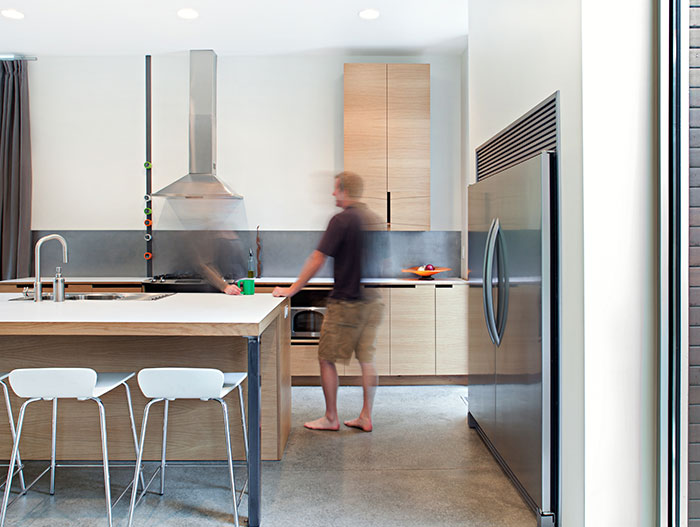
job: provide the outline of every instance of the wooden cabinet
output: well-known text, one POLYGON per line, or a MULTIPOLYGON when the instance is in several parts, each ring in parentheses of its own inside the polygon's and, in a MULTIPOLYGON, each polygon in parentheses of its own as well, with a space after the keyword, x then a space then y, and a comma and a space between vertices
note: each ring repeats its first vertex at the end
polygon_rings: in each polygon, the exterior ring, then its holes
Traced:
POLYGON ((344 75, 344 168, 362 175, 365 185, 364 200, 372 211, 387 222, 382 225, 388 230, 430 230, 430 68, 428 64, 353 64, 345 64, 344 75))
POLYGON ((435 289, 436 332, 435 337, 436 345, 435 354, 435 363, 436 375, 462 375, 467 374, 468 359, 467 350, 467 286, 441 286, 437 285, 435 289))
MULTIPOLYGON (((363 286, 368 290, 369 294, 375 294, 379 296, 379 300, 382 304, 381 313, 381 319, 378 324, 375 345, 375 365, 378 375, 390 375, 390 351, 391 347, 390 334, 390 289, 385 287, 371 287, 363 286)), ((361 370, 358 360, 354 359, 345 368, 345 375, 361 375, 361 370)))
POLYGON ((293 342, 290 347, 291 363, 291 376, 320 376, 320 371, 318 357, 318 344, 297 344, 293 342))
POLYGON ((391 329, 391 375, 435 375, 435 288, 431 286, 393 287, 391 293, 390 325, 391 329))
MULTIPOLYGON (((91 283, 87 282, 71 283, 68 277, 68 282, 65 287, 66 292, 76 293, 91 292, 142 292, 142 282, 103 282, 91 283)), ((34 287, 34 281, 28 281, 26 282, 7 282, 0 284, 0 293, 22 293, 23 289, 28 286, 31 291, 34 287)), ((45 277, 42 286, 44 292, 51 292, 53 287, 50 277, 45 277)))
POLYGON ((429 64, 387 64, 387 167, 391 230, 430 230, 430 79, 429 64))
MULTIPOLYGON (((375 343, 375 365, 379 376, 404 376, 467 375, 467 298, 468 288, 464 285, 421 284, 413 286, 382 286, 378 285, 364 286, 373 294, 380 295, 383 306, 375 343)), ((292 376, 319 376, 318 355, 318 345, 293 341, 291 348, 292 376)), ((337 364, 337 371, 340 376, 361 376, 360 365, 354 357, 348 365, 337 364)))

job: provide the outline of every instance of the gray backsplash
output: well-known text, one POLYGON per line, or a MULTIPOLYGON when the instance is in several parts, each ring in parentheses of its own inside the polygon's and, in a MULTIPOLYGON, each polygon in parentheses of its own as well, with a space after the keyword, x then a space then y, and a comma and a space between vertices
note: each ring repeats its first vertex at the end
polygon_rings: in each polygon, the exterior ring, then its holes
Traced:
MULTIPOLYGON (((65 237, 69 248, 69 263, 63 264, 61 260, 60 244, 53 240, 42 247, 42 276, 53 276, 56 266, 61 266, 65 276, 114 277, 146 277, 146 263, 143 257, 146 246, 142 231, 71 230, 67 231, 33 231, 34 243, 42 236, 55 232, 65 237)), ((153 274, 180 273, 202 274, 197 271, 202 262, 213 264, 220 269, 222 275, 233 277, 245 276, 249 249, 256 255, 256 231, 156 231, 153 236, 153 274)), ((447 267, 453 269, 438 275, 442 277, 457 277, 460 273, 461 235, 460 231, 429 231, 425 232, 369 232, 368 255, 364 275, 369 277, 386 278, 414 276, 400 272, 404 268, 431 263, 436 266, 447 267)), ((319 231, 260 231, 262 277, 292 277, 298 274, 308 256, 316 247, 323 233, 319 231)), ((329 259, 317 276, 332 277, 332 260, 329 259)))

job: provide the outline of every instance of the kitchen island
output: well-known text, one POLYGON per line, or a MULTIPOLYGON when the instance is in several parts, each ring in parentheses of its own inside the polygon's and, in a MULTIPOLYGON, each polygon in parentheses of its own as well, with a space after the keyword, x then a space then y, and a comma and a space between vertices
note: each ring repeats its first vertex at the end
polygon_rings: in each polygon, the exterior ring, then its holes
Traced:
MULTIPOLYGON (((259 524, 260 459, 281 459, 291 426, 291 383, 289 363, 289 300, 268 295, 236 296, 201 294, 178 294, 152 301, 106 300, 70 300, 62 303, 22 301, 11 301, 17 294, 0 294, 0 370, 7 371, 22 367, 89 367, 101 372, 116 371, 137 371, 146 367, 180 366, 217 368, 224 371, 248 371, 248 414, 251 461, 249 511, 250 526, 259 524)), ((219 460, 226 459, 219 405, 196 401, 177 401, 171 406, 168 429, 168 460, 219 460)), ((59 403, 57 458, 65 460, 100 460, 101 456, 97 408, 89 401, 64 400, 59 403)), ((127 408, 123 391, 115 390, 102 398, 106 405, 110 460, 131 460, 135 458, 127 408)), ((50 404, 39 404, 27 414, 21 445, 23 460, 48 459, 50 451, 50 404)), ((146 440, 144 459, 159 460, 162 417, 156 414, 146 440)), ((237 405, 233 399, 229 404, 234 456, 244 458, 237 405)), ((130 382, 138 428, 146 401, 133 378, 130 382)), ((0 456, 8 458, 11 441, 7 426, 0 429, 0 456)), ((21 401, 13 397, 12 403, 16 413, 21 401)))

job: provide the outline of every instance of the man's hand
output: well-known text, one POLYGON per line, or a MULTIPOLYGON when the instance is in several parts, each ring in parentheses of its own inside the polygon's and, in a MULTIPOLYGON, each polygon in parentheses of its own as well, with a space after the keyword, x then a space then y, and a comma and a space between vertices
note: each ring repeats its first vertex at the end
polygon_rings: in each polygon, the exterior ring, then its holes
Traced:
POLYGON ((239 287, 235 284, 229 284, 224 290, 223 292, 228 295, 240 295, 241 291, 239 287))
POLYGON ((285 288, 279 287, 275 287, 275 288, 271 294, 275 297, 285 297, 292 296, 291 289, 290 287, 285 288))

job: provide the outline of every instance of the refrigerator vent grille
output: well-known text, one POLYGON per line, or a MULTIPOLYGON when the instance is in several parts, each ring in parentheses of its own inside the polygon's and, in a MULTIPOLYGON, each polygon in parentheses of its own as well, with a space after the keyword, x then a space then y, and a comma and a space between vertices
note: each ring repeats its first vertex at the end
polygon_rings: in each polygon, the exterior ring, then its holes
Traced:
POLYGON ((546 150, 558 154, 559 130, 559 104, 558 97, 559 91, 555 93, 496 135, 476 149, 476 177, 478 181, 502 171, 537 155, 546 150))

